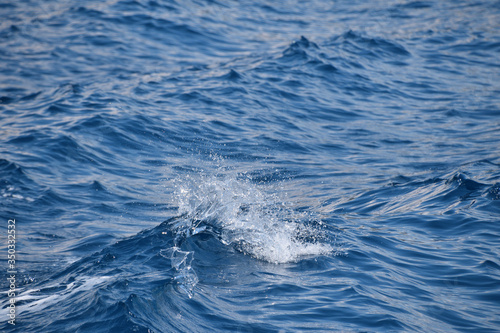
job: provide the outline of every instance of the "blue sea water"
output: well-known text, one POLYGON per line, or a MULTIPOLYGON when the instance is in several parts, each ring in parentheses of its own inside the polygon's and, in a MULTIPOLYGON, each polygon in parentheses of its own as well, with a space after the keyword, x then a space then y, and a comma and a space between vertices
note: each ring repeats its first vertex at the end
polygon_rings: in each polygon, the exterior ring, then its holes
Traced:
POLYGON ((100 1, 0 1, 0 259, 0 332, 500 332, 500 3, 496 1, 336 1, 108 0, 100 1), (15 220, 15 297, 9 297, 8 220, 15 220), (9 324, 10 301, 15 300, 15 325, 9 324))

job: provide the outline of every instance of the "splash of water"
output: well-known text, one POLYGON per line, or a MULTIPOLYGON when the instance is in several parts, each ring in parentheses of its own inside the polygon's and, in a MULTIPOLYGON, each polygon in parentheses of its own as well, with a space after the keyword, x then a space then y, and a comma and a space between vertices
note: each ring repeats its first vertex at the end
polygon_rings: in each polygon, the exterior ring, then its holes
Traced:
POLYGON ((198 282, 198 278, 196 272, 192 269, 191 264, 193 257, 194 252, 190 251, 182 251, 179 247, 175 246, 174 247, 160 251, 160 254, 164 257, 170 260, 172 268, 175 270, 174 281, 176 281, 178 286, 191 298, 193 295, 193 290, 198 282))
POLYGON ((283 200, 281 188, 277 186, 258 185, 252 181, 250 177, 236 174, 223 175, 219 174, 212 176, 190 176, 177 186, 176 197, 179 207, 179 214, 187 217, 176 225, 178 236, 187 237, 205 230, 207 226, 217 235, 222 243, 229 246, 233 246, 240 251, 258 259, 277 264, 297 261, 306 256, 315 256, 329 253, 333 251, 332 246, 326 243, 320 227, 305 223, 303 214, 293 210, 290 204, 283 200))

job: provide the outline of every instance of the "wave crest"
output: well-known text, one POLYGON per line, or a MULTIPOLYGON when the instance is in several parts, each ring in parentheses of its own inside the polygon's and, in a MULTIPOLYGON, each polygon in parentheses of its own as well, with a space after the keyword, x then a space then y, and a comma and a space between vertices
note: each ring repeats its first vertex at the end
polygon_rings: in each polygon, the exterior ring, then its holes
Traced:
POLYGON ((315 256, 329 253, 333 251, 332 246, 327 243, 324 234, 321 229, 322 225, 321 221, 308 219, 308 214, 293 209, 291 204, 284 200, 283 188, 278 185, 268 186, 254 183, 250 177, 243 175, 217 175, 209 176, 189 177, 176 187, 176 197, 179 207, 179 214, 186 216, 183 222, 177 223, 177 234, 186 237, 206 230, 216 235, 223 244, 232 246, 243 253, 264 261, 277 264, 297 261, 306 256, 315 256))

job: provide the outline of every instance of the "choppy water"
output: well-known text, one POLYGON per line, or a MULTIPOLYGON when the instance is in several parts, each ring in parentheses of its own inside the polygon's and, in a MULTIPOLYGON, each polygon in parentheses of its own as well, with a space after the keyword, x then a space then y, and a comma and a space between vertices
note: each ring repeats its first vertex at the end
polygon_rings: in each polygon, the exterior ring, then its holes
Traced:
POLYGON ((0 4, 0 211, 2 276, 7 277, 7 220, 16 219, 16 325, 8 324, 9 280, 1 278, 0 331, 5 332, 267 332, 335 331, 496 332, 500 331, 500 6, 498 1, 240 1, 5 1, 0 4))

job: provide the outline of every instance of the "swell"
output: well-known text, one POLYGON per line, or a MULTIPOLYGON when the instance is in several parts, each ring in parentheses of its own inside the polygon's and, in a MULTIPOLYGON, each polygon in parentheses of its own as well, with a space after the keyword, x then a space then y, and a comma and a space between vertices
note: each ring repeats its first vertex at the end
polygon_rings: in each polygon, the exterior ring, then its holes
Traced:
POLYGON ((461 214, 481 216, 487 220, 491 220, 496 212, 498 212, 498 165, 488 160, 482 160, 466 164, 447 174, 437 174, 433 172, 430 178, 421 177, 399 176, 390 181, 386 186, 357 194, 348 203, 341 200, 336 201, 334 206, 330 206, 335 212, 382 215, 401 214, 401 213, 446 215, 461 214))
MULTIPOLYGON (((141 331, 153 328, 164 331, 167 327, 181 330, 192 329, 189 318, 179 321, 171 321, 191 297, 199 305, 203 304, 203 284, 216 282, 211 267, 231 267, 236 271, 243 269, 242 264, 253 265, 260 261, 273 265, 299 262, 320 256, 332 254, 333 248, 319 220, 307 220, 307 214, 293 211, 273 194, 264 192, 262 187, 241 175, 221 173, 215 176, 192 175, 193 179, 185 179, 181 182, 175 197, 179 205, 179 215, 165 221, 156 227, 120 241, 81 259, 42 280, 23 287, 18 298, 17 315, 23 318, 23 328, 28 331, 73 329, 83 331, 90 331, 103 325, 111 330, 127 328, 141 331), (150 302, 160 302, 160 307, 153 312, 145 311, 152 306, 150 302), (159 315, 165 316, 158 322, 159 315), (223 260, 228 266, 221 266, 223 260)), ((194 312, 191 317, 198 317, 203 312, 194 312)), ((97 188, 104 190, 99 184, 92 184, 97 188)), ((233 325, 242 325, 238 320, 233 325)))

